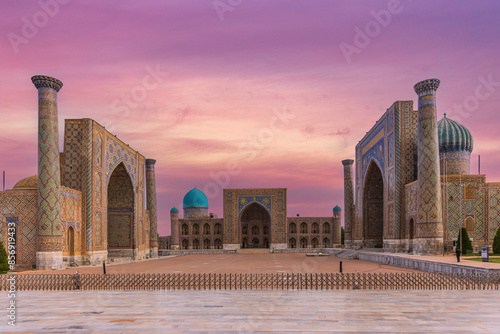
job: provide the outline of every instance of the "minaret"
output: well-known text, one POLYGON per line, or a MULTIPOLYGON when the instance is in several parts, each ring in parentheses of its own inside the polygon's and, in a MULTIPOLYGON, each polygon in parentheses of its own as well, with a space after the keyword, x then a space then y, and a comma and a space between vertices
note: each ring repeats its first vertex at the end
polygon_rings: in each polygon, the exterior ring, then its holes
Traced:
POLYGON ((353 214, 353 202, 354 198, 353 191, 353 166, 354 160, 350 159, 347 159, 342 161, 344 168, 344 216, 345 232, 345 236, 344 240, 345 248, 349 248, 353 247, 352 236, 353 214))
POLYGON ((442 203, 440 177, 439 147, 437 127, 436 91, 440 83, 439 79, 428 79, 418 83, 413 87, 418 96, 418 207, 418 213, 416 227, 416 233, 414 241, 414 252, 421 254, 434 254, 443 252, 443 232, 442 203))
POLYGON ((51 77, 38 75, 31 78, 32 82, 38 90, 38 194, 38 207, 37 216, 38 230, 36 252, 36 269, 62 269, 62 251, 63 247, 62 228, 60 217, 60 205, 59 201, 60 191, 60 165, 59 156, 58 123, 57 94, 63 85, 61 81, 51 77))
POLYGON ((178 209, 174 207, 170 210, 171 220, 171 249, 176 250, 180 249, 179 230, 178 209))
POLYGON ((333 208, 333 224, 332 228, 333 236, 332 241, 333 239, 333 247, 340 247, 341 245, 341 209, 338 205, 333 208))
POLYGON ((157 227, 157 207, 156 194, 155 175, 155 171, 154 166, 157 160, 151 159, 146 159, 146 199, 147 208, 150 213, 150 257, 158 257, 158 250, 157 227))

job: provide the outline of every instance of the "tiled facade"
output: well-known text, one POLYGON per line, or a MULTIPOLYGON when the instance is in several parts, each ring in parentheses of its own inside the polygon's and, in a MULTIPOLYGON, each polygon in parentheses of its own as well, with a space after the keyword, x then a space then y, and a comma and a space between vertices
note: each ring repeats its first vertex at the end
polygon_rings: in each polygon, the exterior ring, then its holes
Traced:
MULTIPOLYGON (((204 212, 207 217, 178 219, 178 210, 171 211, 171 249, 226 249, 259 248, 279 249, 294 248, 315 248, 340 246, 340 211, 331 217, 286 217, 286 188, 263 188, 261 189, 224 189, 224 218, 216 218, 212 214, 208 215, 205 207, 199 209, 200 214, 204 212), (306 228, 301 230, 301 225, 306 228)), ((190 207, 184 209, 184 217, 187 209, 190 217, 198 217, 194 212, 197 208, 190 207)))
POLYGON ((355 155, 355 176, 354 199, 350 200, 352 192, 351 160, 344 160, 344 181, 346 206, 352 202, 354 213, 354 218, 345 209, 346 237, 345 243, 348 248, 381 247, 388 251, 405 251, 423 254, 451 251, 460 227, 466 227, 476 249, 481 246, 492 244, 493 237, 500 225, 497 205, 500 200, 499 183, 486 183, 485 175, 473 175, 456 173, 470 170, 469 166, 463 166, 471 162, 463 157, 472 150, 472 140, 468 131, 459 124, 445 118, 447 124, 452 124, 452 130, 468 134, 460 137, 450 133, 446 138, 451 144, 445 145, 439 141, 444 135, 438 138, 436 95, 439 79, 429 79, 414 86, 419 98, 419 110, 413 110, 413 101, 397 101, 389 108, 356 146, 355 155), (455 146, 461 154, 453 154, 455 146), (470 151, 463 153, 465 147, 470 151), (462 146, 460 140, 466 141, 462 146))
POLYGON ((149 182, 146 188, 146 158, 91 119, 71 119, 65 121, 63 152, 59 154, 57 139, 57 105, 56 94, 63 85, 60 81, 51 77, 38 76, 31 78, 39 92, 39 157, 37 185, 32 189, 19 188, 0 193, 0 208, 3 232, 8 219, 17 221, 21 232, 18 247, 18 266, 36 266, 41 269, 59 268, 71 262, 81 262, 100 263, 109 256, 129 256, 135 259, 143 259, 158 253, 151 253, 150 244, 151 238, 156 244, 156 194, 147 194, 156 191, 154 184, 154 173, 149 172, 149 182), (155 218, 150 228, 150 217, 155 218), (144 204, 148 195, 148 207, 144 204))

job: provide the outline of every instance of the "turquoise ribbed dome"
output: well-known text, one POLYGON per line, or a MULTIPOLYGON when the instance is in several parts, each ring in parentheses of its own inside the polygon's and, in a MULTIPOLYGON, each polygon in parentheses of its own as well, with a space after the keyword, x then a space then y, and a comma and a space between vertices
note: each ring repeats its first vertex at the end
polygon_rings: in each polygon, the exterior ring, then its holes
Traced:
POLYGON ((341 211, 341 209, 337 204, 333 209, 333 211, 341 211))
POLYGON ((170 211, 170 213, 178 213, 179 212, 177 208, 175 207, 173 207, 170 211))
POLYGON ((439 149, 440 153, 471 153, 473 149, 473 139, 469 131, 466 127, 461 124, 446 117, 446 113, 444 116, 438 123, 438 127, 439 149))
POLYGON ((184 197, 183 202, 183 206, 184 208, 193 207, 199 207, 208 208, 208 199, 204 193, 195 187, 187 193, 184 197))

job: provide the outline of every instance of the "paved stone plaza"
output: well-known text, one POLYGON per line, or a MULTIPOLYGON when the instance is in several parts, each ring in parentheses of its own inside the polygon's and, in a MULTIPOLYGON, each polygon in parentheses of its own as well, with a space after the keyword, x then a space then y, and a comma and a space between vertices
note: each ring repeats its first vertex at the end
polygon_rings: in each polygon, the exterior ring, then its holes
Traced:
MULTIPOLYGON (((0 332, 49 333, 150 333, 154 332, 183 333, 234 333, 238 332, 279 333, 319 333, 342 332, 373 333, 498 333, 500 326, 500 291, 423 291, 154 291, 38 292, 18 292, 16 299, 18 305, 16 327, 8 326, 5 317, 0 327, 0 332)), ((1 296, 2 304, 7 305, 6 296, 1 296)))
MULTIPOLYGON (((271 254, 222 254, 200 255, 177 256, 116 265, 107 265, 106 273, 279 273, 283 272, 292 273, 332 273, 339 272, 339 265, 342 260, 344 273, 369 272, 373 273, 390 272, 419 272, 416 270, 365 261, 344 259, 333 256, 308 257, 305 253, 271 254)), ((100 273, 104 272, 102 266, 89 266, 85 267, 69 268, 64 270, 26 271, 22 273, 34 273, 73 274, 77 269, 81 274, 100 273)))

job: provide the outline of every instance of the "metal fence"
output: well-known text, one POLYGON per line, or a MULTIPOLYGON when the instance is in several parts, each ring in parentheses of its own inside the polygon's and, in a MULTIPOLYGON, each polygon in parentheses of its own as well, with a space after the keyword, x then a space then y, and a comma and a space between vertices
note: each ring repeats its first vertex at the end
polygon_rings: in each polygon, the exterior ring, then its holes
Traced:
POLYGON ((6 291, 13 290, 146 290, 310 290, 348 290, 353 289, 376 290, 500 290, 500 275, 459 275, 416 273, 324 273, 302 274, 283 273, 263 274, 223 274, 219 273, 173 274, 143 274, 136 274, 27 274, 5 275, 0 276, 0 290, 6 291))

